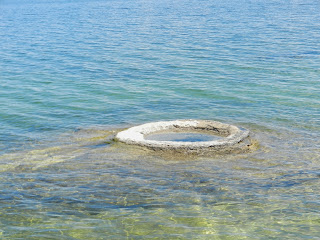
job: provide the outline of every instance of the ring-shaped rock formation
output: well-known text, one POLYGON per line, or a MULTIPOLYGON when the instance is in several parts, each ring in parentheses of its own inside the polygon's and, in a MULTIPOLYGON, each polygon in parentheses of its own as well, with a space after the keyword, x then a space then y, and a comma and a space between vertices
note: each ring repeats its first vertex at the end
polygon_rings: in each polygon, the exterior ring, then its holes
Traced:
POLYGON ((147 123, 142 125, 136 126, 120 132, 116 135, 115 139, 124 143, 142 146, 154 149, 171 150, 188 150, 197 152, 202 151, 211 150, 215 151, 226 150, 230 151, 233 147, 237 145, 249 136, 249 131, 246 129, 240 128, 236 126, 215 121, 205 120, 177 120, 173 121, 164 121, 147 123), (175 141, 165 141, 149 140, 145 138, 146 136, 163 132, 198 132, 215 135, 220 137, 220 139, 209 141, 190 142, 186 141, 185 142, 175 141))

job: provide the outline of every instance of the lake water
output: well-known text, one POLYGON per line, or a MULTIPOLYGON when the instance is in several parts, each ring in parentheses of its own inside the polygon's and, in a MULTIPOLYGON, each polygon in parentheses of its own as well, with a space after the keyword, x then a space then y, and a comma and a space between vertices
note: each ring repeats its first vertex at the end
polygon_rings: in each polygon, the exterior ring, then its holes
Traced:
POLYGON ((218 140, 222 138, 221 136, 217 136, 212 134, 192 132, 184 132, 186 133, 180 132, 167 132, 165 133, 157 133, 148 135, 144 137, 146 140, 165 141, 184 142, 201 142, 218 140))
POLYGON ((111 0, 0 0, 0 238, 9 239, 241 239, 320 239, 320 2, 316 0, 227 1, 111 0), (196 158, 168 156, 110 141, 112 135, 124 128, 148 122, 176 119, 204 119, 215 120, 248 128, 260 146, 258 150, 244 154, 196 158))

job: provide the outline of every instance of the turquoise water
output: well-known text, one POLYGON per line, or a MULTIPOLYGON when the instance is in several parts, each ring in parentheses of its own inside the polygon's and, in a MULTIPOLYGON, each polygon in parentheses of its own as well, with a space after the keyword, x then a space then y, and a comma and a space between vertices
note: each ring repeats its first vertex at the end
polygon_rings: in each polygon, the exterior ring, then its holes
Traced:
POLYGON ((268 1, 230 1, 78 0, 0 0, 0 238, 9 239, 318 239, 320 230, 320 15, 320 2, 316 0, 268 1), (245 154, 195 158, 158 155, 145 149, 132 148, 108 140, 121 129, 147 122, 173 119, 209 119, 233 124, 250 129, 252 136, 260 145, 258 150, 245 154))
POLYGON ((145 136, 144 138, 147 140, 166 141, 188 142, 198 142, 211 141, 218 140, 222 138, 221 136, 217 136, 212 134, 208 134, 196 132, 184 132, 186 133, 180 132, 168 132, 166 133, 157 133, 145 136))

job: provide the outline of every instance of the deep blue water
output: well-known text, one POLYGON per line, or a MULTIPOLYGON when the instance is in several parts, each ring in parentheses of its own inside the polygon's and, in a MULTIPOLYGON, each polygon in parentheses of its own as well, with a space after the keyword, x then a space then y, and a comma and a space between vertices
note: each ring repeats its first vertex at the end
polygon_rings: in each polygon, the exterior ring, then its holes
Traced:
POLYGON ((0 0, 0 163, 1 167, 0 200, 0 237, 11 239, 136 239, 140 237, 157 239, 317 239, 320 228, 319 176, 320 170, 320 2, 316 0, 229 1, 109 0, 0 0), (211 119, 243 126, 250 130, 261 146, 255 153, 206 159, 182 160, 171 160, 120 147, 109 146, 104 140, 113 131, 140 123, 171 119, 211 119))

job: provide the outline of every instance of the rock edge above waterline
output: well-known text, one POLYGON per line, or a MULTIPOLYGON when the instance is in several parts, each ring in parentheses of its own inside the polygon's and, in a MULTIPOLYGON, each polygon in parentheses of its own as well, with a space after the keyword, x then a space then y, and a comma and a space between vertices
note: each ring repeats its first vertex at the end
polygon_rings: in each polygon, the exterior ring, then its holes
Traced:
POLYGON ((232 152, 233 149, 239 149, 240 143, 247 139, 249 135, 249 130, 232 125, 210 120, 177 120, 173 121, 164 121, 148 123, 133 127, 120 132, 116 135, 115 140, 128 144, 146 147, 156 150, 171 150, 193 152, 204 152, 208 151, 223 152, 232 152), (164 132, 193 132, 193 131, 212 134, 221 137, 220 139, 211 141, 191 142, 165 141, 149 140, 145 139, 145 136, 152 134, 164 132))

